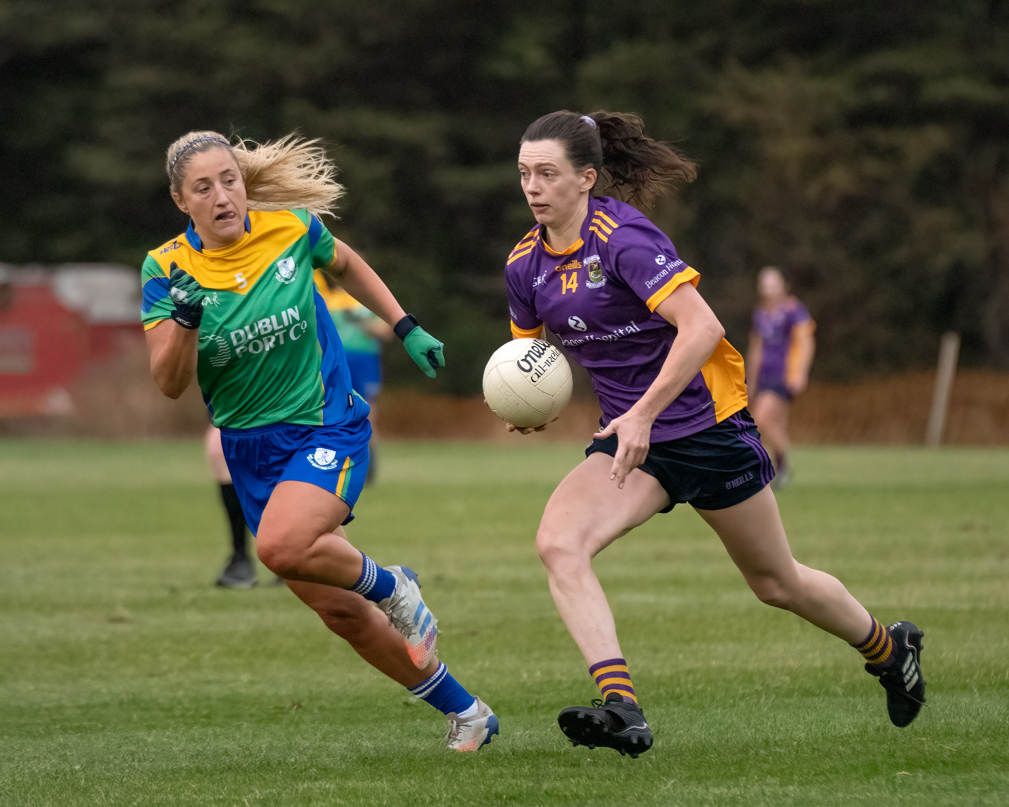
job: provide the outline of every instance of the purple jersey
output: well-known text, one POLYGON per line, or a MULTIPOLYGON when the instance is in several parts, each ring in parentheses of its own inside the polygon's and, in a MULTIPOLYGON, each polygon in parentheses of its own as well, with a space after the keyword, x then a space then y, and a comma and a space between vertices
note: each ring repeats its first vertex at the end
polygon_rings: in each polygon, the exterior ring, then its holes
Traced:
POLYGON ((809 323, 806 327, 811 330, 815 326, 806 307, 794 297, 790 297, 783 303, 772 310, 758 308, 753 312, 752 331, 761 338, 761 359, 757 382, 758 389, 775 389, 786 388, 794 371, 794 358, 796 354, 797 336, 800 330, 797 326, 809 323))
MULTIPOLYGON (((558 336, 570 357, 588 370, 603 413, 602 426, 629 410, 656 379, 678 331, 654 309, 683 283, 697 284, 700 274, 680 260, 671 241, 635 208, 607 197, 590 198, 588 214, 581 228, 581 238, 562 254, 549 249, 537 225, 513 250, 507 261, 506 278, 513 334, 517 337, 537 335, 543 323, 558 336)), ((746 405, 743 360, 724 338, 699 373, 653 423, 651 442, 663 442, 696 433, 721 421, 746 405)))

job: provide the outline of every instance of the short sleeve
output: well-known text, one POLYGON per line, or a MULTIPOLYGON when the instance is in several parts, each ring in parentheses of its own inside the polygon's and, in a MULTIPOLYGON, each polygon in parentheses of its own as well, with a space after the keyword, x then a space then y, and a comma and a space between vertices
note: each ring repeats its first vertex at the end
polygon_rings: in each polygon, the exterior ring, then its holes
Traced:
POLYGON ((170 317, 174 307, 169 296, 169 279, 164 268, 149 254, 142 267, 142 292, 141 317, 144 329, 148 330, 153 327, 159 322, 170 317))
POLYGON ((335 239, 328 229, 316 215, 310 214, 308 226, 308 236, 313 268, 318 269, 329 267, 335 260, 337 255, 335 239))
POLYGON ((789 313, 789 329, 792 339, 796 338, 799 334, 813 334, 816 329, 816 324, 805 305, 796 299, 789 313))
POLYGON ((678 286, 688 282, 696 287, 699 280, 699 273, 680 259, 672 242, 659 230, 646 220, 628 222, 620 226, 609 238, 610 257, 618 278, 640 298, 652 313, 678 286))
POLYGON ((522 282, 526 273, 513 270, 506 270, 505 276, 512 333, 515 338, 534 337, 542 334, 542 322, 535 312, 533 302, 530 298, 531 284, 522 282))
POLYGON ((793 327, 804 323, 812 321, 811 315, 805 305, 800 301, 796 300, 793 308, 792 317, 792 323, 793 327))

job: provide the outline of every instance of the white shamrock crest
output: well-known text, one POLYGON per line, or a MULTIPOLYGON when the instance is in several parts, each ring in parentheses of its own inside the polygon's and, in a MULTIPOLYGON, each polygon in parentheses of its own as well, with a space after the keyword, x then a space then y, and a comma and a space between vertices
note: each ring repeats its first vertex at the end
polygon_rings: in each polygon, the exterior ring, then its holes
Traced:
POLYGON ((291 283, 295 278, 297 274, 297 266, 293 257, 288 257, 280 260, 276 263, 277 271, 274 277, 280 282, 286 284, 291 283))
POLYGON ((308 456, 309 462, 315 467, 321 470, 330 470, 335 468, 339 463, 339 458, 334 450, 322 448, 317 448, 314 453, 308 456))

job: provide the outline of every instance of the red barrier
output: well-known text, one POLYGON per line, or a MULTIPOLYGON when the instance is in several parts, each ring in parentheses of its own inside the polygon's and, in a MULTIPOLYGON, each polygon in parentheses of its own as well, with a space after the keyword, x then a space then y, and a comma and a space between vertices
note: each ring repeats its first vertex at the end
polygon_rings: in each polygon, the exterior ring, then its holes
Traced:
POLYGON ((64 306, 55 295, 50 284, 8 285, 0 312, 0 417, 68 414, 72 407, 69 389, 89 361, 113 354, 119 341, 125 334, 138 339, 142 333, 139 324, 132 326, 120 324, 88 324, 83 315, 64 306))

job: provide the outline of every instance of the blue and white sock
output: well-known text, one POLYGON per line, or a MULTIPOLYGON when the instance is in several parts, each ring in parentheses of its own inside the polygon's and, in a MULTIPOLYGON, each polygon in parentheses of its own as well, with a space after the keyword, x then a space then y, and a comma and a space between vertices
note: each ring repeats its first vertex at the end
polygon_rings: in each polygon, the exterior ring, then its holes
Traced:
POLYGON ((445 663, 440 663, 434 674, 416 686, 409 689, 411 693, 424 700, 444 714, 454 713, 463 718, 470 717, 476 713, 477 706, 476 699, 461 686, 448 671, 445 663))
POLYGON ((370 558, 362 553, 363 562, 361 575, 358 580, 349 590, 359 594, 369 601, 377 603, 391 596, 396 586, 396 579, 393 574, 380 567, 370 558))

